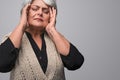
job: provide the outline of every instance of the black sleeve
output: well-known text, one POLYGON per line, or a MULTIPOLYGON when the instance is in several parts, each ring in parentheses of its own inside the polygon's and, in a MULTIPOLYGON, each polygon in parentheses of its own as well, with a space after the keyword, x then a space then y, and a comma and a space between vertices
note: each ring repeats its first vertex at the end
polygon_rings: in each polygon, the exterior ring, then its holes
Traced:
POLYGON ((3 42, 0 46, 0 72, 7 72, 11 71, 15 64, 16 59, 18 54, 18 49, 14 47, 14 46, 9 38, 7 40, 3 42))
POLYGON ((75 46, 70 43, 70 50, 68 55, 66 56, 61 55, 62 60, 65 67, 69 70, 75 70, 81 67, 84 61, 84 57, 83 56, 78 50, 75 46))

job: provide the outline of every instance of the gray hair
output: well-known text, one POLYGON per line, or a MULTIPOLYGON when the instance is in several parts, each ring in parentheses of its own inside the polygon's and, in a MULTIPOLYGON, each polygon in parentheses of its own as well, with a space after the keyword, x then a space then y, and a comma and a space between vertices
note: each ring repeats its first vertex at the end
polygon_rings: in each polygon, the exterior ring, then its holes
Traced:
MULTIPOLYGON (((56 0, 43 0, 45 3, 46 4, 50 6, 55 8, 57 11, 57 7, 56 0)), ((24 0, 23 5, 23 6, 27 4, 27 3, 31 3, 35 0, 24 0)))

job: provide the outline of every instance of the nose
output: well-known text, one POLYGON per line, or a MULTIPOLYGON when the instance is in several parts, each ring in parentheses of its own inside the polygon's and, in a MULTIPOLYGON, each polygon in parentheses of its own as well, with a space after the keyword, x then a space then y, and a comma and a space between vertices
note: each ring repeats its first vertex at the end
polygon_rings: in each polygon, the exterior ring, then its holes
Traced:
POLYGON ((40 8, 37 13, 37 15, 41 16, 42 18, 43 14, 42 9, 40 8))

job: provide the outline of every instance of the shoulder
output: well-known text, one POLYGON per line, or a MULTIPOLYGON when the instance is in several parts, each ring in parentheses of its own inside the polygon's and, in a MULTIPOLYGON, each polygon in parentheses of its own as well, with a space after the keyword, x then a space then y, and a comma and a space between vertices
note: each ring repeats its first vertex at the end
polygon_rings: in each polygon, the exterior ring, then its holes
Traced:
POLYGON ((6 34, 2 37, 2 42, 0 43, 2 43, 10 36, 11 32, 10 32, 6 34))

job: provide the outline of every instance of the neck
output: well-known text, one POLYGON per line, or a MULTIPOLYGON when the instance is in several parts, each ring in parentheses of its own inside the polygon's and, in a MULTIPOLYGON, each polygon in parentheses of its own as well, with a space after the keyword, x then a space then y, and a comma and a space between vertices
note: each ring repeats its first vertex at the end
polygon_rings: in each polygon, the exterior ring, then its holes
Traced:
POLYGON ((33 28, 29 28, 25 30, 30 33, 32 37, 40 37, 44 32, 44 30, 43 29, 33 28))

